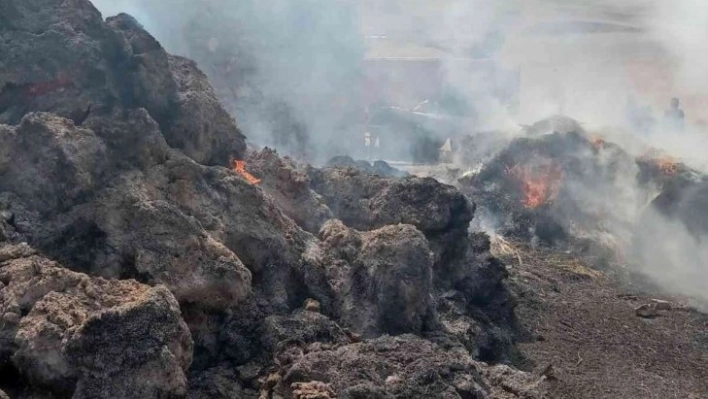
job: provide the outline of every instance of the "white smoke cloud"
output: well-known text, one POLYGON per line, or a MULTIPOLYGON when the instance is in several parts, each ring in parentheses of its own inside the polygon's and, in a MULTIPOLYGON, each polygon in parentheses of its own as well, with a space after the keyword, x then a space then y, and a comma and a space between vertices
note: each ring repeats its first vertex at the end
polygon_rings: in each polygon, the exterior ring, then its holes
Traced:
POLYGON ((704 91, 708 88, 708 75, 706 71, 708 67, 708 54, 705 50, 705 44, 708 40, 708 3, 700 0, 676 0, 657 2, 651 23, 655 29, 656 40, 660 41, 676 60, 677 66, 675 70, 674 78, 679 89, 691 92, 695 90, 704 91))
POLYGON ((261 144, 278 147, 286 152, 290 151, 313 153, 332 142, 346 145, 345 122, 353 123, 353 117, 342 104, 356 99, 358 64, 363 56, 363 39, 360 34, 356 8, 347 2, 323 0, 292 1, 286 0, 272 0, 267 3, 257 0, 204 0, 200 1, 124 0, 95 0, 95 5, 107 16, 121 12, 130 13, 171 52, 195 59, 210 78, 227 108, 235 114, 240 126, 249 138, 261 144))

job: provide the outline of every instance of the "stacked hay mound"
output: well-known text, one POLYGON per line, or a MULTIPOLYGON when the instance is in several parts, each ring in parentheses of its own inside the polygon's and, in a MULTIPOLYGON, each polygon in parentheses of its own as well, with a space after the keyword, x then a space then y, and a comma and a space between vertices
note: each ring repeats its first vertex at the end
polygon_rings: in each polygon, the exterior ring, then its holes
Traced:
POLYGON ((475 360, 507 361, 513 358, 513 301, 505 285, 505 267, 489 255, 489 241, 466 232, 475 209, 457 190, 428 179, 382 177, 342 168, 319 170, 302 167, 267 150, 247 157, 244 137, 217 100, 203 73, 188 59, 171 56, 132 18, 124 14, 105 21, 88 0, 0 0, 0 193, 0 387, 14 398, 54 396, 83 398, 232 397, 488 397, 519 381, 530 388, 512 394, 528 398, 541 395, 535 376, 505 368, 490 367, 475 360), (244 170, 261 180, 248 181, 230 169, 232 160, 245 160, 244 170), (416 366, 407 366, 416 351, 416 366))
POLYGON ((705 229, 697 199, 706 178, 677 160, 656 152, 650 152, 635 158, 618 146, 587 134, 576 121, 563 117, 555 117, 529 127, 523 136, 500 146, 503 140, 498 137, 479 136, 468 142, 481 148, 465 152, 475 160, 486 159, 480 169, 459 179, 460 190, 478 205, 475 226, 491 231, 503 238, 569 251, 577 255, 593 257, 597 266, 616 261, 647 262, 646 255, 658 259, 663 257, 648 249, 652 242, 667 241, 662 236, 671 234, 665 221, 675 221, 686 226, 688 235, 700 236, 705 229), (491 144, 496 154, 490 157, 484 155, 491 144))
POLYGON ((501 235, 535 244, 579 250, 600 249, 605 238, 626 239, 630 234, 634 213, 642 199, 636 181, 639 169, 631 156, 618 147, 590 137, 575 124, 576 128, 569 131, 535 135, 514 139, 477 173, 460 179, 461 190, 479 205, 480 223, 485 223, 501 235))

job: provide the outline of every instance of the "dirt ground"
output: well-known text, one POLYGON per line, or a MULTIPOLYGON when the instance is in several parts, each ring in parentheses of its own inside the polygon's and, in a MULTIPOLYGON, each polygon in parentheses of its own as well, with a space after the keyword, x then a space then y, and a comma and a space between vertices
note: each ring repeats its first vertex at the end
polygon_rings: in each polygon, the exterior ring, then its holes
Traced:
POLYGON ((708 316, 682 304, 680 299, 646 295, 626 284, 620 284, 617 279, 587 267, 584 262, 562 254, 534 251, 515 244, 516 251, 504 257, 511 270, 511 284, 519 299, 517 314, 529 337, 520 347, 526 358, 526 368, 539 370, 552 365, 557 380, 552 393, 553 398, 689 398, 693 399, 708 398, 708 316), (655 319, 646 319, 635 316, 635 308, 651 303, 653 298, 672 302, 672 310, 662 312, 655 319))

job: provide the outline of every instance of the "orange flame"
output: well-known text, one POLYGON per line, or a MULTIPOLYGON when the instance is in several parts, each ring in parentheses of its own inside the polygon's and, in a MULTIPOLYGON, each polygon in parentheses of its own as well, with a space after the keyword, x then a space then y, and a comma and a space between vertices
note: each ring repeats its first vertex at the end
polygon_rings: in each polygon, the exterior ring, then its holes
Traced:
POLYGON ((558 196, 563 178, 563 171, 558 165, 553 164, 534 167, 517 165, 511 168, 507 168, 506 172, 518 180, 522 185, 524 196, 523 205, 527 208, 533 209, 538 207, 547 203, 553 202, 558 196))
POLYGON ((256 185, 260 183, 262 180, 255 177, 245 170, 246 163, 242 160, 233 160, 233 170, 239 175, 250 183, 256 185))
POLYGON ((666 176, 673 176, 679 173, 682 168, 681 163, 676 159, 658 150, 649 148, 639 159, 652 164, 663 174, 666 176))

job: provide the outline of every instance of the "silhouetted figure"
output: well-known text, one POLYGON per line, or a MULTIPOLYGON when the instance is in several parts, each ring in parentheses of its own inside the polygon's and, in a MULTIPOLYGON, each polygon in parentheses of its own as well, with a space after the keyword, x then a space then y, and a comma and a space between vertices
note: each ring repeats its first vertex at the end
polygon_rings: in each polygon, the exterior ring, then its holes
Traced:
POLYGON ((671 103, 671 107, 665 112, 664 117, 664 121, 666 128, 674 132, 682 132, 684 128, 684 122, 685 116, 683 110, 680 109, 679 99, 675 98, 672 98, 671 103))

